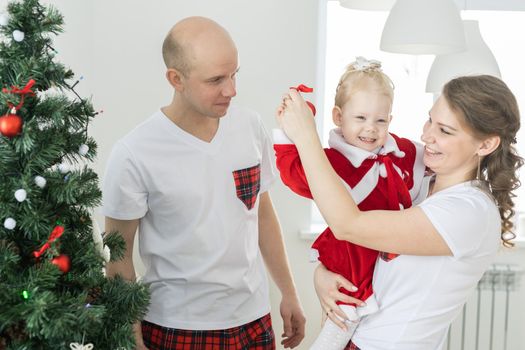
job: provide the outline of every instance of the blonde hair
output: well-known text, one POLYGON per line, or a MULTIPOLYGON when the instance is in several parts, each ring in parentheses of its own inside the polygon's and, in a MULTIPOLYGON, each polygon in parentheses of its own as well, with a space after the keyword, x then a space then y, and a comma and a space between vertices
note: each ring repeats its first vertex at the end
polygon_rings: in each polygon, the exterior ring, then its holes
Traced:
POLYGON ((444 86, 442 94, 451 108, 462 116, 465 122, 477 138, 482 139, 488 136, 500 136, 500 144, 496 150, 483 158, 480 164, 479 178, 494 198, 500 212, 501 224, 501 237, 504 246, 509 247, 514 245, 511 241, 515 236, 511 219, 515 213, 513 200, 515 196, 514 191, 521 185, 517 173, 519 168, 523 165, 524 161, 518 154, 515 146, 516 142, 516 135, 520 127, 520 115, 518 106, 514 95, 503 81, 492 76, 481 75, 479 76, 467 76, 453 79, 444 86))
POLYGON ((349 64, 340 79, 336 89, 335 101, 335 105, 341 108, 347 102, 350 97, 356 90, 368 87, 372 84, 377 87, 393 102, 394 94, 394 85, 391 79, 382 71, 380 62, 375 60, 367 60, 362 57, 357 57, 355 61, 349 64))

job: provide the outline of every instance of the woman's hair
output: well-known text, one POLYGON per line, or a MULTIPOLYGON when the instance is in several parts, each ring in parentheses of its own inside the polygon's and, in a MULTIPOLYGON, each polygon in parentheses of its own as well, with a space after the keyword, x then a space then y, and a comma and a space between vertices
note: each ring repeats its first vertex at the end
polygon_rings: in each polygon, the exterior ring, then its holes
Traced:
POLYGON ((335 105, 341 108, 347 102, 349 97, 357 90, 373 86, 375 88, 379 88, 393 103, 394 91, 394 86, 390 78, 384 73, 382 71, 380 62, 375 60, 368 60, 362 57, 357 57, 355 61, 349 64, 340 79, 336 89, 335 105))
POLYGON ((500 143, 496 150, 484 157, 480 164, 479 179, 487 185, 498 206, 502 223, 501 236, 504 246, 509 247, 515 245, 509 241, 516 237, 512 230, 513 226, 511 219, 515 213, 513 209, 514 205, 512 200, 515 196, 514 191, 521 185, 516 171, 523 165, 523 159, 518 155, 515 147, 516 141, 516 134, 520 127, 520 115, 518 106, 514 95, 503 81, 495 77, 486 75, 460 77, 452 80, 445 85, 442 93, 451 108, 464 117, 464 121, 477 138, 481 139, 488 136, 500 136, 500 143))

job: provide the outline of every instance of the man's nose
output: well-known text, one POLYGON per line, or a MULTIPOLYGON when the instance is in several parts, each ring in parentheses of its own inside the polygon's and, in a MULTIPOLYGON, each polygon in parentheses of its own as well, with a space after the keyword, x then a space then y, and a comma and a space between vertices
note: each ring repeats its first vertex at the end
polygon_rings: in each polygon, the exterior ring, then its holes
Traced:
POLYGON ((231 97, 229 98, 236 96, 236 83, 234 79, 229 79, 225 84, 225 85, 222 92, 223 96, 227 97, 231 97))

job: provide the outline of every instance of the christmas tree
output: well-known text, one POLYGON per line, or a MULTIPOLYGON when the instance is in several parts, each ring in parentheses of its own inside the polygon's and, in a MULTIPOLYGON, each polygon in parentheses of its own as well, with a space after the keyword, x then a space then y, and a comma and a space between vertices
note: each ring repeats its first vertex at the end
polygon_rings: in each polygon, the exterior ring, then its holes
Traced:
POLYGON ((0 177, 0 349, 98 349, 103 350, 132 349, 134 345, 132 324, 144 315, 149 298, 146 286, 125 281, 121 277, 107 278, 103 271, 106 261, 119 259, 124 255, 125 243, 118 233, 111 233, 102 238, 96 234, 91 218, 93 208, 100 204, 101 198, 97 175, 87 164, 96 158, 96 142, 88 133, 88 124, 97 115, 90 101, 79 96, 75 91, 74 73, 58 62, 52 40, 63 29, 63 17, 54 7, 41 5, 37 0, 11 1, 0 17, 0 177))

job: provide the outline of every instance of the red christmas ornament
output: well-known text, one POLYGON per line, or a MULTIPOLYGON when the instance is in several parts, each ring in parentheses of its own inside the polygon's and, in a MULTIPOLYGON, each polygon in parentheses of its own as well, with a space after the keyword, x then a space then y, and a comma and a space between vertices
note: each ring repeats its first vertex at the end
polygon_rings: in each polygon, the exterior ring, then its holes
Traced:
POLYGON ((23 122, 21 117, 15 114, 6 114, 0 118, 0 133, 8 138, 12 138, 20 133, 22 129, 23 122))
MULTIPOLYGON (((301 84, 296 87, 291 87, 291 89, 294 89, 300 92, 309 93, 313 92, 313 88, 311 88, 303 84, 301 84)), ((308 106, 311 110, 314 116, 316 115, 316 109, 314 105, 310 101, 306 101, 306 102, 308 106)))
POLYGON ((67 273, 70 269, 71 264, 70 259, 67 255, 62 254, 53 258, 51 261, 51 263, 57 266, 63 273, 67 273))
POLYGON ((0 117, 0 133, 6 137, 11 138, 19 134, 22 130, 23 121, 20 116, 16 115, 16 111, 18 111, 23 105, 25 96, 34 96, 35 94, 31 89, 35 82, 33 79, 30 79, 24 88, 21 89, 15 86, 12 86, 11 89, 3 88, 1 92, 6 93, 16 94, 20 95, 20 101, 16 106, 10 102, 7 102, 8 105, 12 112, 0 117))

